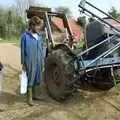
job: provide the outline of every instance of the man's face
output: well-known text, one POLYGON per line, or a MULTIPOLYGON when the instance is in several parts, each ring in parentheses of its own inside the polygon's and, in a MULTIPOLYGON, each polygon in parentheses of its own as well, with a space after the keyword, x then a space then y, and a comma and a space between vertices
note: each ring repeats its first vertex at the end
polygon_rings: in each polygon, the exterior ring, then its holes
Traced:
POLYGON ((36 26, 32 26, 32 31, 35 33, 39 33, 41 30, 41 26, 39 25, 34 25, 36 26))

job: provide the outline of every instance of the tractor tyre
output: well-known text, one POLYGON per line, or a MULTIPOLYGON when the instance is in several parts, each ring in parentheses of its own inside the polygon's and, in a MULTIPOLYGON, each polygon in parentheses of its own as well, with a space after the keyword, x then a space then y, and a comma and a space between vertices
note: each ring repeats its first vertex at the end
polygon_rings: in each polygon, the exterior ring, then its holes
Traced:
POLYGON ((95 78, 93 79, 95 79, 93 85, 95 87, 102 90, 108 90, 112 88, 112 86, 113 88, 115 84, 114 83, 113 76, 111 74, 111 69, 109 68, 105 69, 102 69, 96 72, 95 78))
POLYGON ((116 84, 119 84, 120 82, 120 67, 115 67, 113 72, 113 76, 116 84))
POLYGON ((74 67, 74 57, 68 54, 68 52, 61 49, 58 49, 54 50, 50 53, 48 55, 45 61, 45 85, 47 89, 49 94, 56 100, 60 100, 67 99, 67 97, 71 95, 76 91, 76 87, 74 87, 74 83, 77 81, 77 77, 75 77, 76 75, 74 67))

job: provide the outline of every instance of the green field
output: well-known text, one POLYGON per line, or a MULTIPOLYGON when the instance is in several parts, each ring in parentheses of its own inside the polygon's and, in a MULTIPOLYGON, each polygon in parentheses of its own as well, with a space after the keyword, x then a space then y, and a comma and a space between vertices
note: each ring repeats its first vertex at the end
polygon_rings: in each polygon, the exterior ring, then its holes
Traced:
POLYGON ((0 43, 12 43, 18 47, 20 46, 20 38, 9 38, 11 39, 8 38, 6 39, 0 39, 0 43))

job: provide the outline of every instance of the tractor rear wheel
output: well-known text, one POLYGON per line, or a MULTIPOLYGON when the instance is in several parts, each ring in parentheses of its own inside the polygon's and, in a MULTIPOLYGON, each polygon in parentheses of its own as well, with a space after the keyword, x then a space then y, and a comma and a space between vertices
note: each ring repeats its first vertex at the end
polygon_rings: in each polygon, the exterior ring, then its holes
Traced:
POLYGON ((52 53, 49 53, 46 59, 45 68, 45 84, 47 89, 49 93, 53 98, 57 100, 61 100, 65 99, 69 96, 73 94, 72 93, 76 91, 76 87, 75 89, 74 84, 77 80, 77 79, 74 67, 74 62, 73 62, 74 57, 70 55, 69 55, 67 51, 63 51, 62 49, 56 49, 58 50, 53 50, 52 53))

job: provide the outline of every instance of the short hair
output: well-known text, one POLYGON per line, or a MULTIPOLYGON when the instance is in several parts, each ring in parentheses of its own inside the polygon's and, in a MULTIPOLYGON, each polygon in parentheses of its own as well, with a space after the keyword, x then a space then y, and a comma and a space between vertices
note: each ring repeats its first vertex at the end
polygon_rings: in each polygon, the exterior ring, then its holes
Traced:
POLYGON ((29 27, 37 25, 42 25, 43 23, 43 22, 39 17, 36 16, 32 17, 29 21, 29 27))

